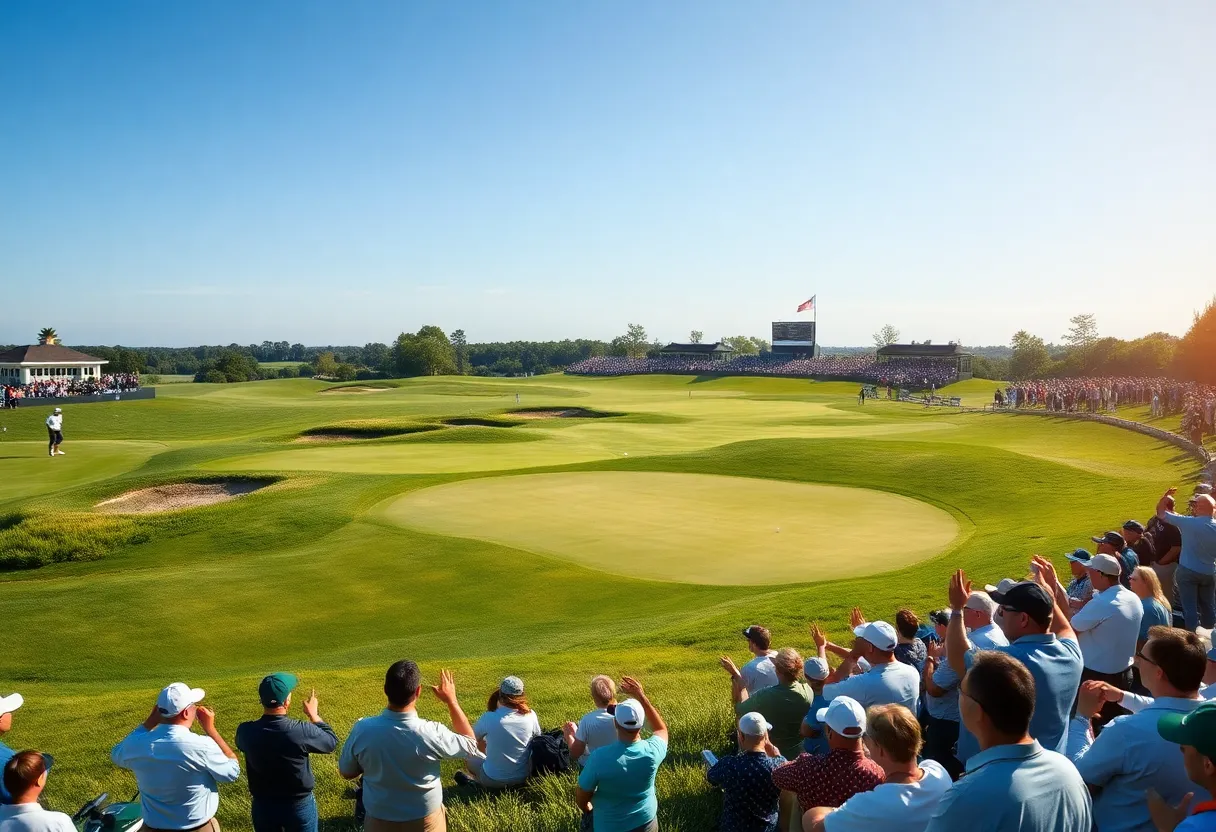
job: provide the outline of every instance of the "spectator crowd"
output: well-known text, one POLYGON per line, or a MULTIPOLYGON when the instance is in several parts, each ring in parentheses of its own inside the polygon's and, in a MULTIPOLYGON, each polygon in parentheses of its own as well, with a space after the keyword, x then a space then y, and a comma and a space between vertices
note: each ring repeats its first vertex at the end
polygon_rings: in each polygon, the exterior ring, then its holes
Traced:
MULTIPOLYGON (((1216 828, 1216 654, 1209 637, 1216 620, 1216 504, 1209 485, 1197 487, 1185 514, 1175 512, 1175 488, 1162 495, 1148 523, 1130 519, 1065 556, 1070 575, 1062 578, 1048 558, 1033 556, 1024 577, 1004 577, 980 588, 960 569, 942 586, 942 606, 922 619, 911 609, 892 610, 894 625, 851 610, 848 643, 834 643, 816 623, 809 626, 807 656, 791 645, 775 649, 770 630, 754 624, 742 630, 750 658, 740 667, 730 655, 721 658, 735 720, 729 755, 704 752, 706 781, 722 793, 721 832, 1124 832, 1195 832, 1216 828)), ((596 676, 590 682, 591 711, 546 734, 520 677, 505 676, 476 720, 466 716, 448 670, 426 688, 448 710, 447 722, 425 720, 416 711, 425 686, 417 664, 402 659, 387 669, 383 687, 385 709, 357 721, 343 739, 321 718, 315 690, 301 702, 302 721, 289 716, 299 681, 289 673, 270 673, 257 686, 262 716, 237 726, 233 748, 219 732, 202 690, 177 682, 162 689, 147 718, 112 748, 112 762, 134 773, 144 827, 154 832, 217 832, 218 786, 246 775, 255 832, 316 832, 318 821, 310 756, 338 752, 338 773, 359 785, 362 827, 370 832, 441 832, 447 828, 441 762, 463 761, 454 781, 458 788, 500 793, 549 772, 578 768, 569 794, 583 832, 657 832, 660 806, 654 783, 679 726, 670 727, 639 679, 596 676)), ((35 749, 14 753, 1 743, 0 832, 70 832, 72 821, 38 803, 51 769, 50 757, 35 749)), ((24 699, 15 693, 0 698, 0 732, 9 732, 24 699)))
POLYGON ((1116 413, 1119 406, 1149 406, 1151 417, 1181 416, 1183 434, 1200 445, 1204 436, 1216 434, 1216 387, 1192 382, 1184 382, 1163 378, 1090 378, 1086 377, 1027 381, 1010 384, 993 396, 997 407, 1026 408, 1041 407, 1051 412, 1116 413))
POLYGON ((71 377, 42 379, 22 385, 4 385, 0 390, 3 408, 16 408, 23 399, 53 398, 116 393, 140 389, 140 375, 132 372, 131 373, 109 374, 93 377, 71 377))
POLYGON ((722 361, 677 357, 633 358, 611 356, 590 358, 570 365, 565 372, 580 375, 613 376, 664 373, 678 374, 721 373, 738 375, 796 377, 853 380, 875 384, 924 389, 946 385, 958 380, 957 367, 954 362, 929 359, 896 359, 880 362, 874 354, 793 359, 770 354, 755 356, 739 356, 722 361))

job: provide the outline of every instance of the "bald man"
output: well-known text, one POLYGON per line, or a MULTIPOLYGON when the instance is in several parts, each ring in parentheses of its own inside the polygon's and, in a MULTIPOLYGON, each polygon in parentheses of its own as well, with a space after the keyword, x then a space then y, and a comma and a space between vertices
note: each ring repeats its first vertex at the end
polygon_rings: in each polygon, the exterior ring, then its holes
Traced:
POLYGON ((1183 540, 1175 579, 1178 595, 1181 601, 1186 629, 1193 631, 1200 625, 1206 628, 1216 627, 1216 517, 1216 502, 1210 494, 1198 494, 1192 499, 1192 516, 1179 515, 1169 510, 1168 504, 1177 490, 1171 487, 1157 504, 1157 517, 1177 528, 1183 540))

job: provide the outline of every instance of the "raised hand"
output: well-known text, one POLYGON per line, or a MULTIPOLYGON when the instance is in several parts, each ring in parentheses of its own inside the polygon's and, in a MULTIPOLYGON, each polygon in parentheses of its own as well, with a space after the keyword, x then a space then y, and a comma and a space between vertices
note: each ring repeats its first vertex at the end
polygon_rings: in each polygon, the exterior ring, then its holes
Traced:
POLYGON ((631 696, 641 698, 645 696, 644 690, 642 684, 634 678, 629 676, 623 676, 621 681, 620 688, 623 692, 631 696))
POLYGON ((319 721, 319 701, 314 687, 311 691, 310 697, 302 703, 302 707, 305 714, 311 722, 315 722, 319 721))
POLYGON ((1059 580, 1053 564, 1047 559, 1039 555, 1035 555, 1032 559, 1032 566, 1035 573, 1037 582, 1053 593, 1059 585, 1059 580))
POLYGON ((932 641, 926 643, 926 650, 928 657, 932 658, 939 661, 946 651, 945 643, 940 641, 932 641))
POLYGON ((719 660, 720 666, 733 678, 737 678, 741 676, 741 674, 733 660, 727 656, 722 656, 719 660))
POLYGON ((859 607, 854 607, 850 614, 850 624, 851 628, 855 629, 867 623, 866 620, 859 607))
POLYGON ((826 648, 827 640, 826 636, 823 632, 818 623, 813 623, 810 628, 810 633, 817 650, 822 651, 826 648))
POLYGON ((198 706, 195 713, 197 722, 204 731, 206 733, 210 734, 214 732, 215 712, 209 708, 198 706))
POLYGON ((456 703, 457 699, 453 676, 450 670, 441 670, 439 685, 430 686, 434 694, 439 701, 447 705, 451 705, 456 703))
POLYGON ((963 570, 959 569, 952 576, 949 587, 949 599, 952 610, 957 613, 964 608, 971 592, 972 584, 967 578, 963 570))

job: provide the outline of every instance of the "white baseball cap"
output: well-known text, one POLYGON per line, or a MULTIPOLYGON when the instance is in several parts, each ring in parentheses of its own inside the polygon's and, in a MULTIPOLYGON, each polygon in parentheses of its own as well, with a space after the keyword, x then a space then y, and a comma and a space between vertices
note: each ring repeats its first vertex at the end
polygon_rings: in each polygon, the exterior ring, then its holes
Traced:
POLYGON ((615 705, 614 719, 617 725, 628 730, 639 730, 643 727, 645 719, 644 709, 636 699, 629 699, 615 705))
POLYGON ((827 662, 823 659, 818 657, 810 657, 804 663, 804 673, 806 677, 812 680, 819 681, 825 680, 828 676, 830 672, 827 662))
POLYGON ((739 731, 745 735, 755 737, 763 736, 773 729, 772 727, 759 712, 749 712, 740 717, 738 724, 739 731))
POLYGON ((833 700, 827 708, 821 709, 815 715, 817 720, 831 728, 834 732, 850 738, 861 737, 866 731, 866 716, 865 711, 857 701, 847 696, 840 696, 833 700))
POLYGON ((983 612, 994 615, 998 605, 986 592, 973 591, 971 592, 965 605, 965 609, 983 612))
POLYGON ((53 413, 61 413, 62 411, 60 407, 56 407, 53 409, 53 413))
POLYGON ((996 586, 990 585, 985 585, 985 591, 991 595, 993 592, 999 592, 1003 594, 1009 591, 1014 586, 1020 582, 1011 578, 1003 578, 996 586))
POLYGON ((23 696, 15 692, 8 696, 0 697, 0 715, 11 713, 20 708, 24 702, 23 696))
POLYGON ((157 700, 157 708, 162 716, 176 716, 190 706, 203 700, 205 693, 203 689, 191 688, 182 682, 175 682, 164 688, 160 693, 157 700))
POLYGON ((887 651, 894 650, 897 643, 896 631, 893 626, 886 622, 880 621, 876 622, 869 622, 854 629, 854 635, 865 640, 880 650, 887 651))
POLYGON ((1108 554, 1097 554, 1092 557, 1085 568, 1096 571, 1108 576, 1118 577, 1121 573, 1122 569, 1120 562, 1114 557, 1108 554))

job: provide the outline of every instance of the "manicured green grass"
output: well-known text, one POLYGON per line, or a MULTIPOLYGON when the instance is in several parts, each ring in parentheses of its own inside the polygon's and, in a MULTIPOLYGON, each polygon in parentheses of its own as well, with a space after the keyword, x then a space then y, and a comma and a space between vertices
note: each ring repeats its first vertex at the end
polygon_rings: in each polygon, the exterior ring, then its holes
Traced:
MULTIPOLYGON (((1035 551, 1057 556, 1131 516, 1145 519, 1163 488, 1193 479, 1198 467, 1173 446, 1098 424, 929 409, 880 401, 856 406, 856 386, 780 379, 584 378, 550 376, 536 379, 421 379, 398 381, 375 395, 321 394, 334 385, 308 380, 162 387, 156 400, 67 406, 65 457, 45 457, 45 408, 26 406, 2 417, 9 430, 0 441, 0 518, 34 513, 52 528, 131 488, 228 473, 285 476, 285 481, 227 504, 134 519, 139 541, 107 545, 100 559, 0 574, 5 643, 0 693, 18 690, 27 697, 6 743, 57 755, 47 801, 69 812, 101 790, 126 797, 134 780, 109 764, 108 749, 145 716, 157 689, 176 679, 206 687, 224 733, 257 714, 256 683, 268 671, 290 668, 321 693, 322 712, 343 736, 357 718, 380 709, 383 668, 401 657, 417 658, 429 678, 452 666, 466 709, 475 715, 501 676, 522 675, 545 728, 588 710, 587 682, 594 673, 639 675, 673 726, 672 756, 659 772, 660 816, 664 829, 700 832, 715 826, 719 801, 704 783, 697 751, 721 747, 729 727, 729 686, 715 659, 725 651, 742 658, 741 626, 764 622, 780 645, 808 646, 807 621, 819 620, 843 640, 850 606, 888 620, 900 605, 924 612, 943 603, 949 572, 962 565, 980 582, 1021 575, 1035 551), (891 572, 830 579, 811 569, 784 586, 731 586, 651 580, 586 565, 560 495, 551 490, 526 500, 501 487, 520 484, 523 474, 727 475, 749 483, 862 487, 916 501, 951 516, 961 533, 934 544, 909 531, 906 557, 889 561, 891 572), (513 531, 553 528, 567 535, 560 558, 516 537, 477 540, 464 527, 427 531, 400 525, 384 512, 435 487, 473 480, 491 489, 482 511, 517 516, 513 531), (296 442, 305 431, 347 423, 440 424, 450 420, 515 421, 510 410, 581 407, 628 414, 614 419, 538 420, 512 427, 448 426, 420 434, 311 446, 296 442)), ((449 794, 452 830, 573 830, 572 779, 561 777, 503 796, 449 794)), ((583 546, 639 559, 628 539, 679 540, 654 524, 673 508, 643 505, 641 485, 627 497, 605 487, 605 517, 583 546)), ((864 556, 864 535, 885 508, 862 499, 859 514, 787 536, 784 519, 780 540, 835 568, 864 556)), ((316 761, 321 814, 335 829, 351 810, 332 758, 316 761)), ((242 781, 222 790, 221 824, 248 830, 246 786, 242 781)), ((775 526, 762 502, 736 493, 719 497, 740 512, 720 525, 736 534, 749 501, 775 526)), ((815 517, 828 503, 808 498, 807 515, 815 517)), ((700 548, 689 546, 687 568, 696 569, 700 548)), ((440 716, 428 698, 423 713, 440 716)))
POLYGON ((888 571, 943 551, 956 537, 958 526, 947 512, 906 497, 872 490, 737 477, 618 471, 561 473, 475 479, 412 492, 376 510, 379 517, 430 533, 490 541, 579 563, 610 573, 639 578, 702 584, 776 585, 888 571), (848 527, 853 556, 842 560, 814 545, 823 528, 839 524, 848 527), (546 512, 534 512, 535 505, 548 507, 546 512))

